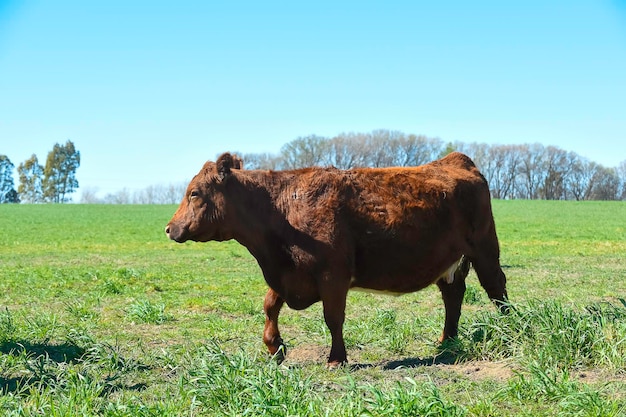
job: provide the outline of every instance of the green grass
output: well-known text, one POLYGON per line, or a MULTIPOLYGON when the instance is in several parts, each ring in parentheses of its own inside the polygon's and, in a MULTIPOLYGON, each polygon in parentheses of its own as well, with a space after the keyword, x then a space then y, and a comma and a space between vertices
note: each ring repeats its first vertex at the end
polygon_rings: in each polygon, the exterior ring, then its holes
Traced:
POLYGON ((167 240, 162 230, 175 210, 174 206, 57 205, 0 205, 0 415, 81 415, 137 416, 222 415, 433 416, 611 416, 626 415, 626 214, 626 202, 494 201, 494 210, 513 311, 504 317, 491 306, 472 271, 468 279, 459 339, 440 346, 435 342, 443 327, 443 307, 436 287, 398 298, 354 292, 349 294, 345 332, 350 366, 332 372, 324 367, 331 340, 319 304, 301 312, 284 309, 279 323, 289 349, 286 361, 278 366, 267 356, 261 337, 264 319, 262 304, 266 287, 255 260, 236 242, 179 245, 167 240))

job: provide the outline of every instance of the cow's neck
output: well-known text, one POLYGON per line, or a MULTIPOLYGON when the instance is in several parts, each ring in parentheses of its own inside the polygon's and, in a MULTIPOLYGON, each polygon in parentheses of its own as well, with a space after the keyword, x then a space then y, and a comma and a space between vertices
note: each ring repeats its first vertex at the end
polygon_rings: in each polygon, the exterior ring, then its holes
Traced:
POLYGON ((286 214, 286 207, 281 204, 281 200, 294 179, 277 172, 249 171, 238 181, 231 197, 235 198, 235 205, 236 214, 234 235, 235 239, 252 251, 257 251, 256 246, 263 246, 268 234, 284 235, 285 230, 289 228, 289 224, 285 218, 286 214))
POLYGON ((269 285, 279 291, 280 272, 273 269, 279 267, 283 270, 293 262, 289 250, 296 240, 302 241, 298 231, 293 228, 286 219, 287 209, 281 202, 294 180, 294 176, 280 173, 272 173, 248 171, 245 177, 241 179, 233 189, 233 194, 236 198, 235 208, 236 212, 234 238, 241 244, 246 247, 257 260, 269 285))

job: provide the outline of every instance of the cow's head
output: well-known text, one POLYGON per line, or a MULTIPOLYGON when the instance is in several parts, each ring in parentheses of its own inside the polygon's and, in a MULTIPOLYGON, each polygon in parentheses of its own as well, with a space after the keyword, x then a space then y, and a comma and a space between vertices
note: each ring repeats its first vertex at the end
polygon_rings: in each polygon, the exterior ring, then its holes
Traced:
POLYGON ((166 227, 165 232, 169 238, 178 242, 183 242, 188 240, 205 242, 211 240, 221 241, 231 239, 233 234, 229 222, 229 209, 225 195, 226 188, 232 173, 231 169, 242 169, 242 159, 225 152, 216 162, 207 162, 196 176, 192 179, 176 212, 166 227))

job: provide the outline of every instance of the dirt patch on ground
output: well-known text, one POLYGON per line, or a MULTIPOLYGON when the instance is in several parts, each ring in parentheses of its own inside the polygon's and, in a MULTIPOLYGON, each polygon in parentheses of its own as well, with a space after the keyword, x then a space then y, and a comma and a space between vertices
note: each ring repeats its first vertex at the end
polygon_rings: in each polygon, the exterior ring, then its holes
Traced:
POLYGON ((500 362, 478 361, 474 361, 456 365, 436 365, 448 367, 472 380, 495 380, 499 382, 503 382, 508 380, 514 376, 514 371, 510 364, 500 362))
POLYGON ((329 352, 329 348, 318 345, 302 345, 291 348, 288 348, 286 357, 285 359, 286 363, 293 364, 307 364, 316 363, 321 364, 326 363, 329 352))
MULTIPOLYGON (((350 363, 350 366, 355 369, 377 368, 392 371, 398 370, 424 367, 430 369, 442 371, 464 376, 465 378, 476 381, 487 380, 495 380, 499 382, 503 382, 508 380, 514 376, 514 368, 508 362, 472 361, 457 364, 453 362, 449 363, 437 359, 429 358, 405 358, 403 359, 386 361, 375 363, 350 363)), ((329 347, 318 345, 301 345, 291 348, 287 353, 285 363, 291 365, 325 364, 329 353, 329 347)))

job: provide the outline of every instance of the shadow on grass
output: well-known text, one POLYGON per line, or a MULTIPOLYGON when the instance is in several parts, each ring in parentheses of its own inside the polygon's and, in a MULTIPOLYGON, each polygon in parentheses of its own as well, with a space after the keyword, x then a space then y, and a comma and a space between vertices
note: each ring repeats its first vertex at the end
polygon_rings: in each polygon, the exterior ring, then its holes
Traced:
MULTIPOLYGON (((10 393, 21 394, 28 394, 30 388, 39 389, 46 386, 56 385, 64 379, 64 370, 70 365, 78 363, 84 360, 88 352, 83 348, 71 343, 54 344, 38 343, 32 343, 25 341, 0 342, 0 353, 11 355, 22 355, 33 360, 34 365, 26 365, 26 372, 21 371, 19 376, 10 376, 0 375, 0 395, 5 395, 10 393), (48 369, 46 364, 64 365, 48 369)), ((122 382, 124 371, 109 373, 102 377, 103 388, 101 392, 103 396, 119 390, 141 391, 147 387, 143 382, 129 385, 122 382)), ((145 370, 147 366, 135 365, 136 369, 145 370)), ((128 362, 121 358, 119 362, 128 362)))
POLYGON ((443 342, 437 349, 438 353, 432 356, 420 358, 416 357, 412 357, 388 361, 377 364, 359 364, 351 365, 352 369, 362 369, 374 367, 379 367, 385 370, 393 370, 403 368, 412 368, 425 367, 439 365, 453 365, 464 361, 467 357, 463 349, 461 341, 457 339, 451 339, 443 342))
MULTIPOLYGON (((58 378, 43 379, 32 376, 21 376, 17 377, 0 377, 0 395, 15 394, 29 395, 29 387, 39 390, 43 387, 58 383, 58 378)), ((148 387, 146 383, 138 383, 130 385, 126 385, 115 381, 110 378, 103 379, 104 387, 100 392, 100 396, 104 397, 120 390, 133 391, 141 391, 148 387)))
POLYGON ((13 341, 0 343, 0 352, 6 354, 15 355, 24 353, 29 357, 34 357, 45 356, 51 361, 57 363, 72 363, 84 355, 85 351, 84 349, 72 343, 54 344, 31 343, 27 341, 20 341, 18 342, 13 341))
POLYGON ((443 354, 445 355, 440 355, 422 358, 408 358, 386 362, 382 367, 382 369, 389 370, 393 370, 401 368, 411 368, 424 367, 438 365, 453 365, 459 363, 460 356, 449 354, 443 354))

